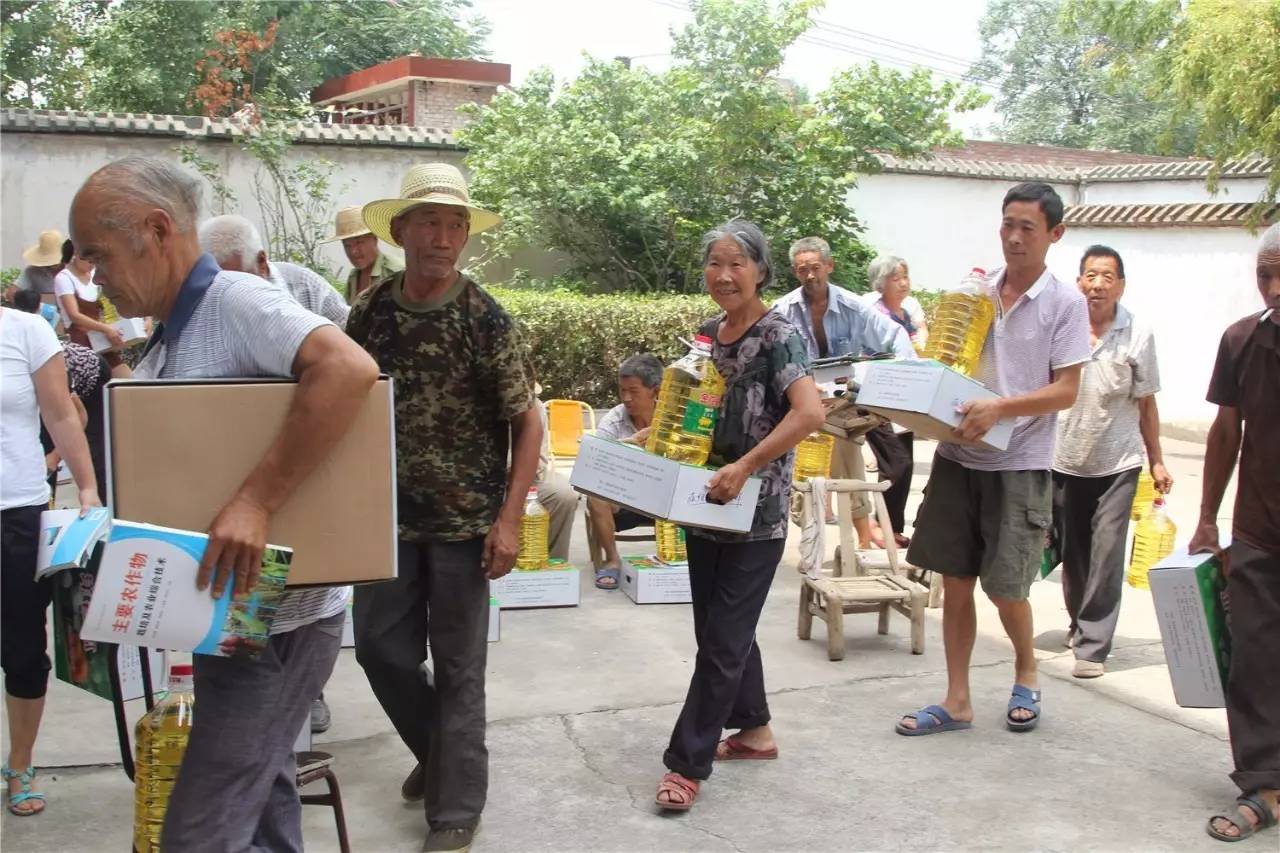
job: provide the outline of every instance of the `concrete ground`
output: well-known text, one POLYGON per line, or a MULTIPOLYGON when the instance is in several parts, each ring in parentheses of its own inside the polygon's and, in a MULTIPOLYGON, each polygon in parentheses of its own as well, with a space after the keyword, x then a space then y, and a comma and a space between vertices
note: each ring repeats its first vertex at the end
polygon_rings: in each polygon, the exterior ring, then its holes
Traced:
MULTIPOLYGON (((1173 702, 1149 594, 1128 589, 1108 675, 1088 682, 1071 678, 1072 656, 1061 646, 1066 624, 1057 572, 1033 590, 1045 701, 1044 723, 1032 734, 1013 734, 1001 725, 1011 679, 1011 652, 992 607, 981 601, 973 677, 978 719, 974 730, 909 740, 891 730, 900 715, 942 698, 945 682, 939 611, 929 611, 926 654, 910 654, 906 619, 895 616, 887 636, 878 636, 872 616, 848 617, 846 660, 829 662, 821 622, 808 643, 795 638, 798 590, 793 535, 758 628, 781 756, 776 762, 745 762, 718 767, 691 814, 661 815, 652 804, 664 747, 686 688, 694 652, 689 608, 682 605, 635 606, 620 592, 597 592, 584 571, 580 608, 503 612, 501 640, 489 654, 490 794, 476 851, 1047 850, 1218 850, 1203 830, 1204 819, 1234 797, 1223 712, 1180 709, 1173 702)), ((38 819, 3 818, 4 848, 27 851, 95 851, 129 848, 133 791, 120 766, 108 703, 55 682, 37 754, 50 808, 38 819)), ((417 851, 426 833, 420 806, 401 803, 398 786, 413 763, 372 697, 351 650, 346 649, 326 692, 335 724, 316 744, 335 755, 355 851, 417 851)), ((1171 441, 1165 447, 1176 484, 1170 507, 1184 542, 1198 511, 1202 446, 1171 441)), ((309 806, 304 813, 308 850, 337 850, 330 811, 309 806)), ((914 504, 928 472, 932 444, 918 443, 914 504)), ((581 517, 574 536, 573 562, 587 564, 581 517)), ((1248 849, 1278 849, 1275 832, 1248 843, 1248 849)))

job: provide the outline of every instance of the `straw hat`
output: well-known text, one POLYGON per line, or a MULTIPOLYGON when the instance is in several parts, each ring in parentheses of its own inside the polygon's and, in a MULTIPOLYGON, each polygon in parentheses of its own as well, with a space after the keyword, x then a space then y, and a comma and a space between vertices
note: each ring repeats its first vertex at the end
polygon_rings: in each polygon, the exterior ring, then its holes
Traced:
POLYGON ((361 215, 361 205, 355 205, 341 208, 336 215, 335 235, 321 242, 335 242, 372 233, 365 225, 361 215))
POLYGON ((458 169, 450 164, 439 162, 414 165, 402 178, 400 197, 392 199, 383 199, 368 203, 362 209, 363 219, 368 228, 381 239, 394 246, 401 246, 391 235, 391 221, 397 216, 414 207, 426 204, 439 204, 463 207, 470 211, 470 233, 475 234, 500 224, 501 219, 497 214, 471 204, 466 180, 458 169))
POLYGON ((62 262, 62 247, 66 239, 62 233, 54 228, 40 232, 38 243, 24 250, 22 257, 28 265, 38 267, 46 267, 58 265, 62 262))

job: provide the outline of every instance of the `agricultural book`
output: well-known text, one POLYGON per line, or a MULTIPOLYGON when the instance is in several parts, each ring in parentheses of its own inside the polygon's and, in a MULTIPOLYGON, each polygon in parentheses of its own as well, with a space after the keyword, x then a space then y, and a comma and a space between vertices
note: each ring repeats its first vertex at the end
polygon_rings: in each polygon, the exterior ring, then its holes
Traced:
POLYGON ((82 519, 79 509, 47 510, 41 513, 41 525, 35 577, 37 581, 63 570, 85 567, 89 561, 93 548, 108 535, 111 528, 110 510, 102 507, 91 509, 82 519))
POLYGON ((292 559, 291 549, 268 545, 264 553, 261 573, 255 586, 243 596, 233 596, 230 585, 218 599, 208 590, 196 589, 196 575, 209 538, 205 534, 116 520, 99 562, 91 600, 80 630, 80 639, 254 660, 265 647, 285 587, 292 559))

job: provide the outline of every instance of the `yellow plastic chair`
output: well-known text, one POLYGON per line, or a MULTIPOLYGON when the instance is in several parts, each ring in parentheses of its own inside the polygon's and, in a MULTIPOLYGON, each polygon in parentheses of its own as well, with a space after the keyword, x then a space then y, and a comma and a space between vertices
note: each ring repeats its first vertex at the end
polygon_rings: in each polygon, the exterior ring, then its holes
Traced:
POLYGON ((596 426, 595 416, 592 408, 582 401, 559 399, 554 399, 546 402, 548 417, 552 453, 558 458, 576 458, 579 452, 579 443, 583 435, 588 432, 594 433, 596 426), (589 427, 584 427, 584 413, 589 427))

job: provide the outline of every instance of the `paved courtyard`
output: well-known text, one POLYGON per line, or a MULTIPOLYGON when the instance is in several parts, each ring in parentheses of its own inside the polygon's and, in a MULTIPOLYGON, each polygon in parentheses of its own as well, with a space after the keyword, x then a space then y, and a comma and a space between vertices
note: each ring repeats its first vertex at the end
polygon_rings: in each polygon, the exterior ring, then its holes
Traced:
MULTIPOLYGON (((1218 850, 1202 830, 1206 816, 1233 798, 1223 712, 1181 709, 1173 703, 1149 594, 1128 589, 1109 673, 1087 683, 1070 677, 1072 658, 1062 645, 1066 624, 1057 573, 1033 589, 1045 700, 1045 721, 1033 734, 1011 734, 1001 724, 1011 679, 1011 652, 992 607, 980 603, 974 678, 978 722, 972 731, 909 739, 894 734, 892 725, 902 713, 941 699, 945 684, 939 611, 929 611, 926 654, 910 654, 907 621, 895 614, 888 636, 879 636, 873 616, 847 618, 847 659, 830 663, 821 622, 807 643, 796 638, 798 591, 793 534, 758 630, 782 757, 774 762, 745 762, 718 768, 690 814, 664 817, 652 805, 662 752, 686 688, 695 649, 687 605, 635 606, 619 592, 597 592, 584 571, 580 608, 503 612, 501 641, 489 648, 491 788, 476 851, 1062 850, 1218 850)), ((129 849, 133 789, 121 770, 109 703, 54 682, 37 755, 50 804, 46 815, 29 820, 3 816, 5 849, 61 852, 129 849)), ((398 787, 413 763, 374 700, 350 649, 345 649, 327 691, 335 724, 316 744, 335 755, 355 851, 417 851, 426 833, 421 808, 401 802, 398 787)), ((1198 510, 1202 445, 1168 441, 1168 464, 1177 482, 1170 507, 1183 542, 1198 510)), ((308 850, 338 850, 328 809, 305 809, 308 850)), ((928 471, 932 444, 918 443, 913 507, 928 471)), ((574 533, 574 563, 586 564, 581 516, 574 533)), ((1245 848, 1275 850, 1280 842, 1273 832, 1245 848)))

